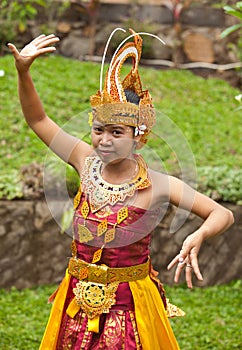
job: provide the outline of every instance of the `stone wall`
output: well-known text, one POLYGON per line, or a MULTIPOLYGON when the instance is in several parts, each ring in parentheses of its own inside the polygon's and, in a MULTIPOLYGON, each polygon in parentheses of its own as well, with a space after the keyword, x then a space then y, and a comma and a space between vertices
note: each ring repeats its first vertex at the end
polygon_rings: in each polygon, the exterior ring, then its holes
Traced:
POLYGON ((70 254, 69 248, 72 240, 66 235, 61 235, 58 225, 53 219, 45 202, 43 201, 27 201, 17 200, 15 201, 0 201, 0 215, 1 219, 0 230, 0 270, 1 276, 0 287, 7 287, 15 286, 18 288, 22 288, 51 283, 57 283, 62 279, 67 262, 67 258, 70 254))
MULTIPOLYGON (((135 1, 125 0, 113 1, 115 0, 97 1, 93 7, 83 6, 83 1, 73 0, 69 9, 60 15, 57 11, 57 1, 52 2, 52 7, 44 11, 41 7, 35 21, 30 21, 26 32, 19 36, 19 46, 21 47, 34 37, 42 33, 56 33, 61 40, 57 47, 57 53, 75 59, 84 60, 101 61, 107 39, 114 28, 120 27, 127 30, 131 27, 137 31, 154 33, 165 41, 167 45, 163 45, 157 40, 143 35, 143 50, 141 64, 154 65, 161 68, 174 67, 188 69, 206 78, 212 76, 227 80, 233 86, 241 88, 241 75, 234 68, 240 66, 241 54, 238 44, 239 32, 233 34, 221 40, 220 34, 225 29, 238 21, 235 17, 227 15, 221 7, 215 6, 214 1, 187 1, 183 3, 190 4, 184 8, 179 7, 175 8, 171 1, 147 1, 139 0, 135 1)), ((119 31, 112 39, 107 55, 107 61, 111 60, 111 56, 118 45, 125 36, 119 31)), ((235 4, 236 0, 229 3, 235 4)))
MULTIPOLYGON (((188 62, 199 61, 210 63, 229 63, 240 60, 236 53, 236 45, 239 34, 232 35, 228 38, 221 39, 220 34, 222 30, 238 21, 232 16, 226 15, 221 7, 216 7, 213 1, 187 1, 188 6, 175 10, 170 1, 121 1, 97 1, 95 5, 90 8, 83 6, 83 1, 71 1, 71 7, 60 15, 57 11, 58 7, 58 1, 52 2, 52 6, 46 10, 40 8, 36 20, 29 22, 28 30, 19 37, 21 43, 26 42, 43 32, 55 32, 62 40, 58 46, 58 52, 64 55, 78 59, 88 59, 102 56, 107 39, 113 29, 119 27, 126 29, 132 27, 137 31, 147 31, 158 35, 166 42, 167 46, 162 46, 158 41, 144 37, 144 47, 143 58, 148 58, 173 61, 175 64, 188 62), (234 42, 234 47, 227 45, 230 41, 234 42)), ((120 35, 116 34, 112 41, 108 56, 115 49, 120 41, 120 35)), ((237 2, 231 1, 232 4, 237 2)))
MULTIPOLYGON (((60 229, 52 217, 45 201, 27 201, 17 200, 15 201, 0 201, 0 271, 1 277, 0 288, 8 288, 12 286, 22 288, 45 284, 60 282, 65 272, 70 251, 71 238, 66 234, 61 234, 60 229)), ((242 240, 242 206, 226 205, 234 212, 236 223, 227 232, 220 236, 205 242, 201 250, 199 259, 204 278, 204 282, 198 285, 210 285, 226 283, 232 280, 242 278, 242 270, 241 266, 242 256, 241 244, 242 240)), ((155 231, 151 250, 154 267, 160 272, 160 277, 164 283, 172 284, 173 271, 169 272, 166 269, 167 264, 179 251, 184 237, 197 228, 202 221, 192 214, 179 231, 174 234, 169 233, 169 228, 174 215, 173 209, 169 213, 155 231)), ((177 220, 183 220, 178 215, 177 220)))

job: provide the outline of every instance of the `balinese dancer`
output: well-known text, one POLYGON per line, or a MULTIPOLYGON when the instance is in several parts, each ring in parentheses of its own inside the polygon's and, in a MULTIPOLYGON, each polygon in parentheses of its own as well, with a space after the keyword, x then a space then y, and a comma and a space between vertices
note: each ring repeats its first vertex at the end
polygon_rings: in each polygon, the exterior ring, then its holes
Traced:
POLYGON ((24 116, 29 125, 46 145, 75 168, 80 177, 80 187, 74 200, 74 207, 72 253, 65 276, 57 291, 53 295, 53 306, 40 349, 74 349, 113 349, 174 350, 179 348, 169 322, 168 316, 182 315, 182 311, 167 301, 162 286, 152 268, 149 256, 150 249, 151 234, 161 218, 162 206, 167 202, 192 212, 204 220, 203 224, 185 239, 178 254, 171 262, 168 268, 176 266, 175 281, 178 282, 181 273, 184 269, 188 287, 192 288, 192 274, 202 281, 197 258, 202 242, 210 237, 224 232, 233 222, 233 216, 231 212, 204 195, 194 190, 182 181, 172 176, 154 171, 147 166, 142 156, 136 152, 145 142, 155 122, 155 110, 148 90, 143 90, 138 68, 142 47, 142 37, 131 30, 133 40, 122 45, 115 53, 105 77, 104 85, 91 99, 92 111, 90 115, 92 146, 69 135, 47 116, 34 86, 30 73, 30 66, 37 57, 55 50, 52 45, 59 40, 55 35, 40 35, 19 52, 14 45, 8 44, 14 56, 18 75, 20 100, 24 116), (121 81, 121 68, 129 56, 132 60, 132 68, 128 75, 121 81))

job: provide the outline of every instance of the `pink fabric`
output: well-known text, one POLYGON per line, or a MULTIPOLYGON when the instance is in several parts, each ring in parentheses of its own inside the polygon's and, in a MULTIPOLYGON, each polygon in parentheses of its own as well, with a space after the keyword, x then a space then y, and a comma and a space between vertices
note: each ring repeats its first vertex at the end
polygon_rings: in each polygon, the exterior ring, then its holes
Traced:
MULTIPOLYGON (((129 213, 127 218, 120 224, 115 228, 116 232, 114 240, 106 244, 106 248, 113 248, 127 246, 131 244, 141 240, 154 230, 160 220, 161 214, 161 209, 151 211, 140 208, 133 206, 129 206, 128 209, 129 213)), ((85 222, 85 226, 91 231, 94 238, 90 241, 88 243, 89 246, 100 247, 103 245, 104 239, 104 235, 99 237, 97 235, 97 226, 100 221, 102 221, 98 215, 90 212, 88 215, 88 219, 85 222)), ((84 220, 81 214, 81 210, 80 209, 83 199, 82 199, 80 204, 75 213, 74 218, 73 227, 74 233, 74 237, 77 241, 79 240, 78 229, 78 225, 84 225, 84 220)), ((106 218, 110 224, 115 224, 117 221, 117 212, 124 206, 117 203, 112 209, 113 213, 106 218)), ((113 225, 108 225, 108 229, 113 228, 113 225)))
MULTIPOLYGON (((100 349, 119 350, 123 349, 128 350, 141 349, 141 347, 136 325, 133 298, 128 283, 120 283, 116 295, 116 304, 112 306, 109 313, 101 315, 99 333, 95 333, 87 331, 87 318, 81 309, 73 319, 65 313, 62 321, 57 350, 71 349, 75 350, 79 349, 92 350, 100 349)), ((107 247, 103 249, 102 257, 98 264, 105 264, 110 267, 122 267, 136 265, 146 262, 150 252, 149 248, 151 237, 150 228, 154 223, 153 217, 155 212, 148 212, 142 209, 134 207, 129 207, 129 217, 122 223, 122 227, 116 230, 115 240, 107 247), (145 220, 139 220, 145 215, 145 220)), ((87 262, 91 262, 95 251, 101 247, 103 243, 103 237, 99 237, 95 236, 93 245, 80 243, 78 240, 78 224, 83 224, 83 219, 78 208, 74 217, 74 234, 77 251, 77 257, 87 262)), ((65 304, 65 311, 74 296, 73 291, 78 280, 72 277, 65 304)), ((87 220, 86 224, 91 231, 95 234, 98 221, 91 221, 87 220)), ((117 217, 116 212, 108 217, 108 222, 115 223, 117 217)), ((87 217, 97 218, 93 213, 87 217)), ((117 211, 122 207, 118 205, 115 207, 117 211)))

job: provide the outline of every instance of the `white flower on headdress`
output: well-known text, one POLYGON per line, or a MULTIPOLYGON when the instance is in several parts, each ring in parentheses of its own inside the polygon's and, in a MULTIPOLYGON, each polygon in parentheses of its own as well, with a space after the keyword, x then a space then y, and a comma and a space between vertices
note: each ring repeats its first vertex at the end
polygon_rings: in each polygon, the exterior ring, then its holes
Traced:
POLYGON ((135 128, 135 129, 134 135, 136 135, 134 136, 143 135, 145 130, 147 129, 146 125, 143 124, 135 128))

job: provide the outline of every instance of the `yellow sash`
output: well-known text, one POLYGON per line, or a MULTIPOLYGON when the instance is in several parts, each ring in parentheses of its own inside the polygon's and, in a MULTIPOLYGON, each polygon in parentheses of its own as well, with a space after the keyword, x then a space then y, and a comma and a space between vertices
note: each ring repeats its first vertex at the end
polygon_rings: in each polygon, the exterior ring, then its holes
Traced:
POLYGON ((56 349, 59 333, 62 317, 63 310, 70 281, 71 276, 69 275, 68 270, 66 270, 66 274, 59 287, 56 295, 55 298, 49 318, 47 326, 41 343, 39 350, 54 350, 56 349))
POLYGON ((135 308, 135 312, 138 331, 143 350, 179 350, 179 347, 172 330, 161 298, 156 286, 148 276, 141 280, 129 282, 129 285, 133 296, 135 308))

